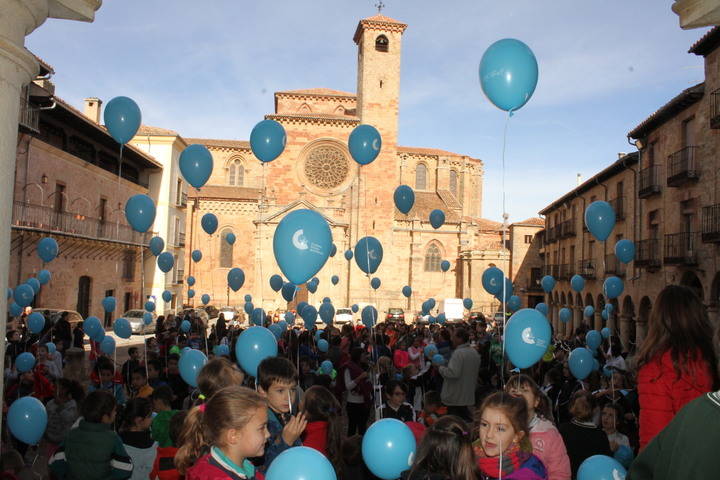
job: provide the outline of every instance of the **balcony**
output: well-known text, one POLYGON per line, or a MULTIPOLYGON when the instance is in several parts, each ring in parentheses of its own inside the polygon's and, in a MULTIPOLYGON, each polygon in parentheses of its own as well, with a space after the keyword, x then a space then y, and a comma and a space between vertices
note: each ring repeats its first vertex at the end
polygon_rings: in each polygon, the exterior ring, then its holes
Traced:
POLYGON ((559 226, 560 238, 568 238, 576 236, 576 223, 575 219, 571 219, 562 222, 559 226))
POLYGON ((185 233, 183 232, 177 232, 175 238, 175 245, 180 247, 184 247, 185 245, 185 233))
POLYGON ((562 264, 558 266, 558 274, 557 279, 561 279, 568 280, 572 275, 571 268, 571 264, 562 264))
POLYGON ((613 209, 615 213, 617 221, 621 221, 625 219, 625 196, 620 196, 616 198, 609 201, 609 202, 613 209))
POLYGON ((552 276, 557 279, 558 273, 558 265, 546 265, 543 271, 543 275, 548 275, 552 276))
POLYGON ((596 277, 596 265, 594 259, 583 259, 578 262, 577 267, 577 274, 578 274, 587 279, 592 279, 596 277))
POLYGON ((720 89, 716 89, 718 90, 713 91, 710 96, 711 100, 711 108, 710 125, 711 129, 720 129, 720 89))
POLYGON ((615 275, 623 278, 626 274, 627 269, 627 265, 623 263, 618 260, 615 254, 610 254, 605 256, 605 274, 615 275))
POLYGON ((39 133, 39 115, 40 111, 38 107, 32 106, 27 98, 21 95, 20 99, 19 118, 18 120, 19 126, 36 133, 39 133))
POLYGON ((187 207, 187 203, 188 195, 186 192, 182 192, 180 197, 176 202, 176 206, 179 207, 183 208, 187 207))
POLYGON ((548 228, 547 230, 545 242, 546 244, 550 244, 555 242, 558 240, 557 235, 557 228, 556 226, 548 228))
POLYGON ((176 269, 174 270, 175 274, 173 283, 178 284, 183 284, 184 280, 184 270, 182 269, 176 269))
POLYGON ((141 233, 133 230, 129 225, 102 220, 71 212, 57 212, 51 207, 19 202, 13 203, 12 228, 48 233, 56 233, 93 240, 105 241, 129 245, 146 246, 152 236, 152 232, 141 233))
POLYGON ((720 204, 708 206, 703 207, 702 214, 702 241, 706 243, 720 243, 720 204))
POLYGON ((657 270, 661 267, 659 240, 657 239, 647 239, 636 242, 636 257, 634 261, 635 266, 645 268, 649 270, 657 270))
POLYGON ((697 250, 699 242, 697 233, 693 232, 682 232, 684 233, 666 234, 664 244, 664 262, 667 264, 693 266, 698 264, 698 254, 697 250))
POLYGON ((646 198, 661 192, 661 188, 659 181, 659 166, 651 166, 644 169, 639 172, 638 198, 646 198))
POLYGON ((698 147, 694 146, 688 146, 672 154, 668 157, 669 173, 668 171, 667 185, 670 187, 676 187, 688 182, 698 180, 699 176, 699 172, 697 166, 696 158, 698 154, 698 147))

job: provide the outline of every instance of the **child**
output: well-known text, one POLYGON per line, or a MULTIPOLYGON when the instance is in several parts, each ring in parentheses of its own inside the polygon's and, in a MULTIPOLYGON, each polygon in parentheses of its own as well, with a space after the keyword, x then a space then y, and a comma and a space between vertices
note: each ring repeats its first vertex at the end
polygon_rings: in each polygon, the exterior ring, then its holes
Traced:
POLYGON ((441 400, 440 393, 434 390, 426 392, 423 398, 423 409, 420 415, 420 422, 424 424, 426 427, 430 427, 441 417, 447 414, 447 407, 442 405, 441 400))
POLYGON ((161 370, 161 364, 159 360, 153 359, 155 360, 149 360, 147 364, 147 368, 148 384, 154 389, 167 384, 164 380, 160 378, 161 370))
POLYGON ((45 435, 46 439, 53 444, 58 444, 62 442, 65 436, 79 416, 78 405, 81 401, 83 395, 82 388, 76 381, 62 378, 57 383, 54 399, 50 400, 46 406, 48 420, 45 435))
POLYGON ((56 478, 63 478, 91 480, 122 479, 128 478, 132 475, 133 465, 120 437, 112 430, 116 413, 116 403, 112 394, 104 390, 98 390, 89 394, 84 401, 81 408, 82 417, 77 428, 71 429, 67 434, 65 441, 49 460, 49 468, 56 478))
POLYGON ((608 403, 602 410, 601 420, 602 428, 607 435, 611 451, 614 452, 621 446, 625 446, 630 447, 630 443, 628 437, 618 431, 618 430, 622 423, 623 415, 623 410, 618 404, 608 403))
POLYGON ((407 387, 404 383, 397 380, 392 380, 387 383, 385 393, 386 402, 377 414, 377 418, 394 418, 404 422, 415 422, 415 412, 411 405, 405 401, 407 393, 407 387))
POLYGON ((403 473, 401 479, 406 480, 446 479, 457 480, 476 480, 478 472, 476 468, 470 434, 470 428, 463 420, 455 416, 446 416, 440 419, 429 428, 419 446, 411 469, 403 473))
POLYGON ((106 391, 113 395, 117 404, 121 406, 125 404, 126 398, 124 390, 122 385, 114 381, 115 370, 111 360, 101 357, 97 361, 96 369, 97 368, 99 378, 99 382, 91 384, 87 391, 91 393, 99 390, 106 391))
POLYGON ((74 380, 84 387, 87 386, 88 380, 88 374, 86 370, 86 365, 84 353, 86 353, 82 349, 73 347, 67 350, 65 357, 66 362, 63 371, 63 378, 74 380))
POLYGON ((120 436, 125 448, 132 460, 133 466, 132 480, 147 480, 156 456, 157 444, 152 438, 150 432, 150 427, 152 420, 152 404, 147 398, 134 398, 127 403, 124 410, 120 436))
POLYGON ((154 389, 147 384, 147 375, 144 367, 138 367, 132 372, 131 391, 131 398, 144 398, 148 399, 151 395, 154 389))
POLYGON ((529 439, 528 417, 526 404, 524 400, 512 396, 504 392, 496 392, 485 399, 479 408, 479 439, 473 444, 476 455, 481 478, 485 479, 530 480, 547 480, 546 470, 539 458, 532 454, 532 446, 529 439))
POLYGON ((216 393, 205 404, 191 409, 187 415, 179 442, 181 446, 174 461, 181 475, 185 475, 185 480, 255 479, 255 468, 247 458, 262 457, 266 442, 270 436, 267 428, 268 412, 264 398, 257 393, 245 387, 230 386, 216 393))
POLYGON ((346 480, 373 480, 378 478, 371 474, 363 460, 361 447, 362 443, 362 436, 358 435, 353 435, 342 442, 341 452, 342 454, 342 463, 341 468, 337 471, 339 479, 346 480))
POLYGON ((171 419, 169 425, 169 436, 171 443, 168 447, 158 447, 156 456, 150 476, 150 480, 181 480, 182 478, 174 463, 174 459, 178 451, 179 440, 182 430, 184 421, 188 413, 184 411, 175 414, 171 419))
POLYGON ((183 406, 183 402, 188 393, 188 386, 181 377, 178 366, 179 364, 179 354, 175 353, 171 353, 167 359, 167 366, 166 379, 168 384, 172 389, 174 394, 173 409, 181 409, 183 406))
POLYGON ((237 366, 228 359, 224 357, 219 357, 211 360, 205 364, 198 374, 197 378, 198 388, 198 397, 195 404, 198 405, 210 398, 218 391, 228 386, 240 386, 244 380, 244 374, 237 366))
POLYGON ((45 367, 45 374, 48 379, 52 382, 62 377, 62 371, 58 368, 57 363, 51 356, 46 345, 39 345, 37 349, 37 366, 41 366, 41 365, 45 367))
POLYGON ((573 417, 571 421, 560 425, 559 430, 565 443, 571 464, 571 469, 573 478, 577 476, 577 471, 584 460, 594 455, 604 455, 611 456, 608 438, 606 434, 592 422, 594 403, 593 395, 585 390, 577 390, 572 397, 569 412, 573 417))
POLYGON ((267 416, 267 426, 270 436, 268 443, 265 449, 264 468, 268 468, 275 457, 288 448, 301 445, 300 437, 307 424, 304 413, 300 413, 296 416, 292 416, 292 403, 296 394, 295 390, 297 385, 297 372, 294 366, 288 359, 279 357, 269 357, 260 363, 257 371, 258 393, 267 400, 268 407, 267 416))
POLYGON ((510 378, 505 388, 506 392, 513 396, 523 399, 526 403, 529 418, 530 440, 534 453, 542 462, 545 466, 549 480, 570 480, 570 463, 562 436, 552 422, 552 409, 548 397, 541 392, 538 386, 532 378, 524 374, 519 374, 510 378))
POLYGON ((171 420, 179 411, 171 409, 173 394, 171 387, 164 385, 153 390, 151 398, 153 409, 156 414, 152 422, 151 431, 153 439, 158 442, 161 448, 172 446, 169 429, 171 420))
POLYGON ((129 359, 122 365, 121 371, 122 375, 123 383, 129 386, 131 385, 133 372, 140 366, 140 352, 138 347, 130 347, 128 350, 129 359))
POLYGON ((340 448, 343 436, 343 428, 340 404, 333 394, 326 388, 321 386, 313 386, 305 392, 300 408, 307 420, 307 425, 302 436, 302 445, 316 449, 325 455, 337 470, 341 464, 341 453, 340 448))

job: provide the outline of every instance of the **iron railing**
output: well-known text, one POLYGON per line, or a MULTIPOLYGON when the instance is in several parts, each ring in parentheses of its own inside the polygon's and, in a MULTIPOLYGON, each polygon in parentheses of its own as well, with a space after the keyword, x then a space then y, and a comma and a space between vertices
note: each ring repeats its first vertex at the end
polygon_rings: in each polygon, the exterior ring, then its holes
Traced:
POLYGON ((714 205, 702 207, 702 241, 710 243, 720 243, 720 204, 716 204, 714 205))
POLYGON ((576 236, 576 222, 574 218, 567 220, 562 222, 559 227, 560 229, 560 238, 567 238, 576 236))
POLYGON ((559 270, 557 278, 560 279, 568 279, 572 276, 571 269, 571 265, 569 264, 563 264, 559 265, 559 270))
POLYGON ((596 265, 594 259, 583 259, 578 261, 577 268, 577 274, 581 275, 582 277, 590 279, 591 278, 595 278, 596 274, 596 265))
POLYGON ((634 261, 635 266, 642 267, 649 269, 655 269, 659 268, 661 264, 660 253, 660 247, 659 240, 655 238, 651 239, 647 239, 636 242, 636 257, 634 261))
POLYGON ((615 254, 610 254, 605 256, 605 274, 610 274, 623 277, 622 276, 626 276, 627 266, 625 263, 620 262, 615 254))
POLYGON ((697 180, 699 177, 699 172, 696 165, 696 158, 699 147, 693 146, 687 146, 682 149, 668 156, 668 170, 667 185, 672 187, 681 185, 688 181, 697 180))
POLYGON ((174 283, 179 284, 183 284, 184 280, 184 269, 174 269, 175 274, 174 283))
POLYGON ((715 129, 720 128, 720 89, 716 89, 716 90, 712 92, 710 96, 711 100, 711 105, 710 128, 715 129))
POLYGON ((638 198, 645 198, 660 192, 659 173, 659 166, 651 166, 644 169, 639 172, 639 179, 638 198))
POLYGON ((32 106, 27 98, 23 96, 20 96, 20 100, 19 117, 18 121, 20 126, 24 127, 36 133, 39 133, 39 117, 40 111, 38 107, 32 106))
POLYGON ((185 233, 183 232, 177 232, 176 235, 175 241, 175 245, 181 247, 185 246, 185 233))
POLYGON ((695 232, 681 232, 683 233, 666 234, 664 242, 664 262, 668 264, 697 265, 698 261, 698 234, 695 232))

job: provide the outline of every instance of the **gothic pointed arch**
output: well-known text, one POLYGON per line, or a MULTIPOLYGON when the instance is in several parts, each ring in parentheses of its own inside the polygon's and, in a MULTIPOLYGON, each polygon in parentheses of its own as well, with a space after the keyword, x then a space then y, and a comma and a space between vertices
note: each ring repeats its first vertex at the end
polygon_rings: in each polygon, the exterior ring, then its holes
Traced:
POLYGON ((442 260, 442 253, 441 246, 436 242, 431 242, 426 248, 425 252, 424 261, 424 270, 428 272, 437 272, 441 271, 440 264, 442 260))
POLYGON ((415 190, 427 190, 427 166, 423 163, 418 163, 416 167, 415 176, 415 190))
POLYGON ((226 171, 226 184, 232 186, 243 186, 245 182, 245 170, 243 157, 233 156, 227 160, 225 167, 226 171))
POLYGON ((312 113, 312 109, 311 108, 307 103, 304 103, 299 107, 297 112, 300 114, 307 114, 312 113))

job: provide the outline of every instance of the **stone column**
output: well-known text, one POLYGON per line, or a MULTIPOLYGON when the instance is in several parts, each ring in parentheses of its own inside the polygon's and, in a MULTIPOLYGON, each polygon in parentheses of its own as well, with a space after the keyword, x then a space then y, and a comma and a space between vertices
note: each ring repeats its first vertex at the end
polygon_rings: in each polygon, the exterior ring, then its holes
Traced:
POLYGON ((600 331, 602 328, 602 322, 603 320, 600 311, 596 311, 593 316, 594 318, 594 323, 593 328, 596 330, 600 331))
MULTIPOLYGON (((48 17, 90 21, 94 20, 94 13, 100 6, 102 0, 0 0, 0 166, 0 253, 0 292, 5 292, 8 285, 12 206, 20 98, 21 89, 37 75, 39 67, 35 58, 24 46, 25 37, 45 22, 48 17)), ((0 331, 4 332, 6 328, 7 308, 6 295, 2 294, 0 298, 0 331)), ((5 342, 0 342, 0 368, 4 370, 5 342)), ((0 391, 3 391, 3 378, 0 378, 0 391)))
POLYGON ((633 321, 632 316, 623 313, 620 317, 620 336, 622 344, 624 349, 629 349, 629 345, 630 333, 632 327, 633 321))
POLYGON ((638 350, 641 346, 646 336, 647 332, 647 322, 642 322, 638 321, 636 324, 636 347, 638 350))

